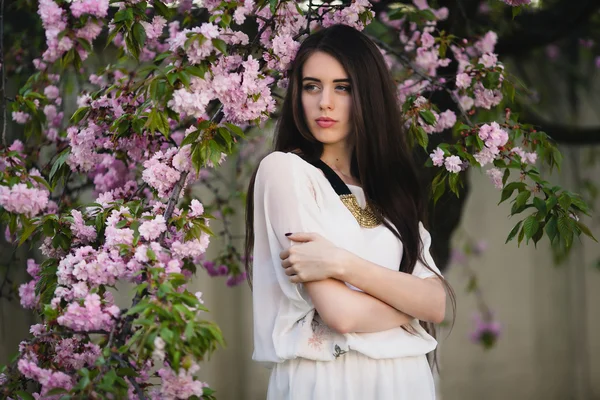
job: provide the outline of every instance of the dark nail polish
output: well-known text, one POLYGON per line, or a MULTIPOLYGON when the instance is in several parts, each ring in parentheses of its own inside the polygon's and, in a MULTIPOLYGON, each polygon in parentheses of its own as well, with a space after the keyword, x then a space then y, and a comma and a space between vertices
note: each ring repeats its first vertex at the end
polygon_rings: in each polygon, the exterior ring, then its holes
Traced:
POLYGON ((285 233, 285 236, 289 236, 293 233, 285 233))

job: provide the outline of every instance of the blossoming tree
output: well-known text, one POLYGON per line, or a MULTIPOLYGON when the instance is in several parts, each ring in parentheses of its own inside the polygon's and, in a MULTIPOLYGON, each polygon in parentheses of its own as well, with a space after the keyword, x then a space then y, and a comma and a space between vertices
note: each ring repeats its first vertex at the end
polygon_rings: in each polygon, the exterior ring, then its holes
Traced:
POLYGON ((507 237, 537 243, 545 233, 553 244, 569 249, 575 237, 592 233, 576 216, 588 210, 582 198, 543 179, 538 164, 558 165, 561 157, 548 135, 521 121, 508 110, 497 120, 476 119, 480 111, 511 105, 516 86, 493 50, 498 36, 491 31, 473 38, 461 38, 437 28, 448 16, 448 8, 432 8, 423 0, 409 6, 398 4, 375 14, 373 8, 387 3, 358 0, 342 4, 265 0, 200 1, 150 0, 39 0, 37 8, 45 36, 44 51, 33 61, 35 69, 13 98, 2 97, 3 110, 22 128, 26 139, 9 142, 5 116, 0 174, 0 215, 8 241, 15 245, 38 244, 44 260, 28 260, 27 271, 33 278, 18 289, 22 306, 37 311, 42 322, 31 327, 33 337, 21 343, 18 356, 0 375, 3 395, 28 399, 113 398, 164 399, 213 398, 213 391, 197 377, 198 364, 224 343, 218 326, 204 319, 202 293, 190 293, 187 285, 199 266, 213 275, 228 275, 229 285, 244 281, 240 254, 230 240, 215 263, 204 256, 212 234, 210 220, 233 212, 221 200, 210 206, 195 199, 190 190, 195 184, 210 187, 221 163, 229 156, 238 157, 259 141, 245 135, 254 127, 263 125, 274 115, 286 83, 286 70, 305 34, 339 22, 363 29, 370 24, 386 34, 373 35, 398 78, 398 96, 404 112, 409 141, 430 154, 427 163, 434 172, 432 195, 434 202, 448 191, 460 193, 465 168, 485 168, 504 201, 513 199, 512 215, 527 213, 507 237), (130 308, 122 309, 115 305, 112 290, 119 281, 135 285, 130 308), (67 74, 75 74, 84 85, 72 110, 65 82, 67 74), (80 188, 93 188, 95 202, 83 203, 80 188), (440 93, 449 103, 443 107, 434 100, 440 93), (453 139, 441 143, 442 132, 453 139))

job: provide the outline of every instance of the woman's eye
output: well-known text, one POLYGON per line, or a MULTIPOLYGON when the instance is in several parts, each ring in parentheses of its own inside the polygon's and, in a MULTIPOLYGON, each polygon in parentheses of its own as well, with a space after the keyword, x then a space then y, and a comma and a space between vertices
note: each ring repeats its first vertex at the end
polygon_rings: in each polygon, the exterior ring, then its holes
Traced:
POLYGON ((314 91, 318 89, 318 87, 316 85, 312 84, 308 84, 303 86, 304 90, 309 91, 314 91))
POLYGON ((336 89, 339 90, 346 92, 350 92, 351 90, 350 86, 337 86, 336 89))

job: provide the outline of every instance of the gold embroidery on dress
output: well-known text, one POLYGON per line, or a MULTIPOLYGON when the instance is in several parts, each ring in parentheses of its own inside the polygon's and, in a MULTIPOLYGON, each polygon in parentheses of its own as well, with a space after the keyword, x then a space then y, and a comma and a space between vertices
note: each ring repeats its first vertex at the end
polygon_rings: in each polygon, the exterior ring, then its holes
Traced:
POLYGON ((369 205, 367 204, 365 208, 361 208, 354 194, 345 194, 340 196, 340 198, 343 203, 353 215, 361 227, 366 228, 374 228, 380 225, 382 221, 373 211, 369 205))

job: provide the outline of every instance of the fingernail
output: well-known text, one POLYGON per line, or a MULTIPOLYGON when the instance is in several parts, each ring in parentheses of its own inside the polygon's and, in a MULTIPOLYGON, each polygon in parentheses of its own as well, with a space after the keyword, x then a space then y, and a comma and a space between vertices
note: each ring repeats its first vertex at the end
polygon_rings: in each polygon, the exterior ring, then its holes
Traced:
POLYGON ((285 233, 285 236, 289 236, 293 233, 285 233))

